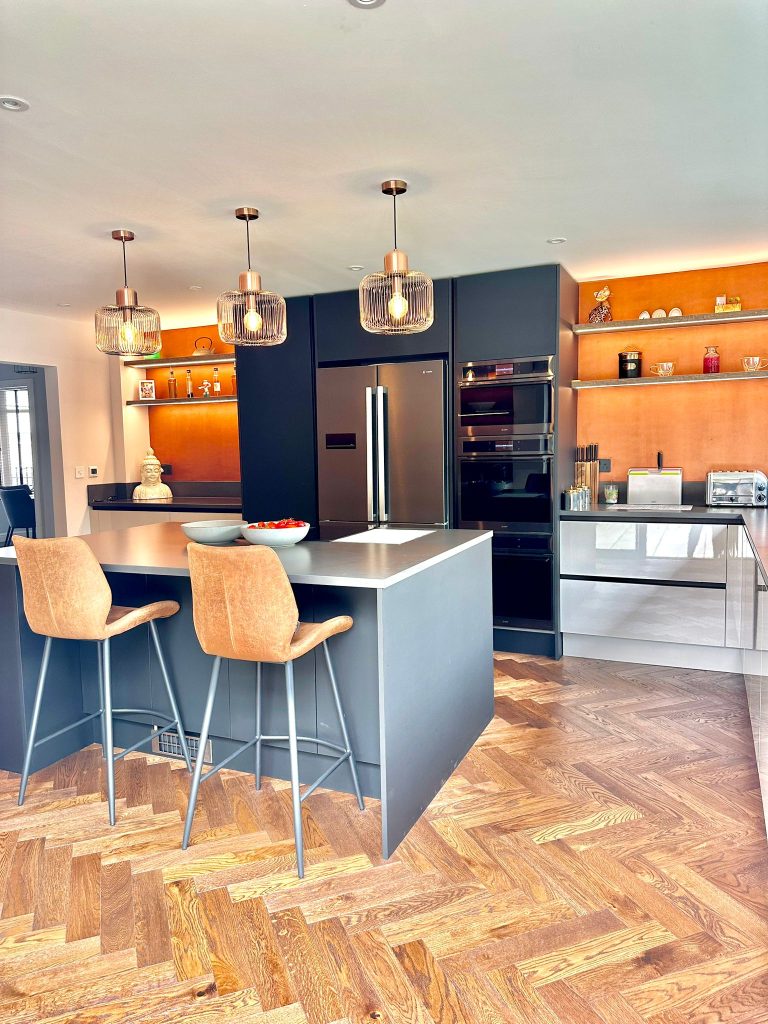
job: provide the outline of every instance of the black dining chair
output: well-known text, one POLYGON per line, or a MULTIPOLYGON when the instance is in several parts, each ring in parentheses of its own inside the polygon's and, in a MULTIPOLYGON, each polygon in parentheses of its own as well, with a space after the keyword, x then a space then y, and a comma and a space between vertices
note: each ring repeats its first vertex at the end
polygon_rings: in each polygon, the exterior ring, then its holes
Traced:
POLYGON ((6 486, 0 487, 0 502, 8 522, 8 527, 4 543, 5 547, 9 547, 14 531, 24 529, 27 537, 36 537, 35 503, 29 485, 23 484, 22 485, 6 486))

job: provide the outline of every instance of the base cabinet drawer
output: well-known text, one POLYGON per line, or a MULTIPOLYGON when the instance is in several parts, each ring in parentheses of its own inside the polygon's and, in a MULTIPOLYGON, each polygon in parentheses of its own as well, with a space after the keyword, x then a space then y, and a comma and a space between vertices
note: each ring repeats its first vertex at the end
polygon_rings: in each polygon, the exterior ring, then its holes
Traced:
POLYGON ((563 632, 599 636, 723 647, 725 640, 725 589, 563 579, 561 583, 561 619, 563 632))

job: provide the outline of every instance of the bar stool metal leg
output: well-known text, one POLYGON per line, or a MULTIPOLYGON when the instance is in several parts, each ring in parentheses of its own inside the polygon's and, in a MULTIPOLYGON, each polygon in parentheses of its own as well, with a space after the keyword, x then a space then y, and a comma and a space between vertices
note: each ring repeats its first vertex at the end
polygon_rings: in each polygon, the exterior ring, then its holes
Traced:
POLYGON ((100 716, 101 740, 103 758, 107 757, 107 747, 105 726, 104 703, 104 687, 103 664, 101 654, 100 642, 96 642, 96 646, 98 677, 100 716))
POLYGON ((115 771, 112 710, 110 640, 106 639, 99 644, 103 661, 104 707, 103 717, 106 746, 107 793, 110 825, 115 825, 116 820, 115 801, 115 771))
POLYGON ((298 747, 296 723, 293 663, 289 660, 285 665, 290 761, 295 841, 298 874, 299 878, 304 878, 303 830, 302 826, 301 805, 298 759, 298 747))
POLYGON ((178 706, 163 653, 155 621, 151 620, 148 625, 154 644, 164 682, 172 712, 177 729, 180 744, 188 771, 192 772, 192 764, 178 706))
POLYGON ((346 750, 356 797, 360 810, 364 810, 365 806, 361 791, 356 764, 351 744, 342 704, 327 642, 323 640, 323 648, 334 700, 346 750))
POLYGON ((262 663, 257 663, 256 718, 256 732, 257 738, 256 745, 255 786, 256 790, 260 790, 261 786, 262 726, 262 663))
POLYGON ((27 742, 19 791, 18 804, 23 806, 30 771, 32 755, 34 749, 44 688, 48 669, 52 641, 52 637, 46 637, 33 707, 33 710, 27 742))
POLYGON ((213 663, 206 703, 191 787, 182 843, 183 850, 188 847, 203 767, 204 752, 208 737, 221 663, 221 656, 215 656, 213 663))

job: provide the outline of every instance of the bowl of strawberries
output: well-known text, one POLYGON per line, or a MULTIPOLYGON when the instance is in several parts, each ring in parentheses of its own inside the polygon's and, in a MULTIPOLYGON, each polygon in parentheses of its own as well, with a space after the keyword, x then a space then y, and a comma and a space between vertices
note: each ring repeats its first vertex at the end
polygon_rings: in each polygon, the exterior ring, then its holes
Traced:
POLYGON ((249 543, 266 545, 275 548, 292 546, 305 538, 311 525, 304 521, 291 518, 286 518, 276 521, 260 521, 242 525, 241 530, 242 535, 249 543))

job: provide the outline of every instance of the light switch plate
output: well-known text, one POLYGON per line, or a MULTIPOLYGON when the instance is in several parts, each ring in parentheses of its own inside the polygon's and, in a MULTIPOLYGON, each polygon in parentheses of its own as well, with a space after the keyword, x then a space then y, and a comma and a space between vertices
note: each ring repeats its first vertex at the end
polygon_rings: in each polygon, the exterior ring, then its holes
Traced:
POLYGON ((81 479, 85 478, 85 466, 75 466, 75 479, 81 479))

